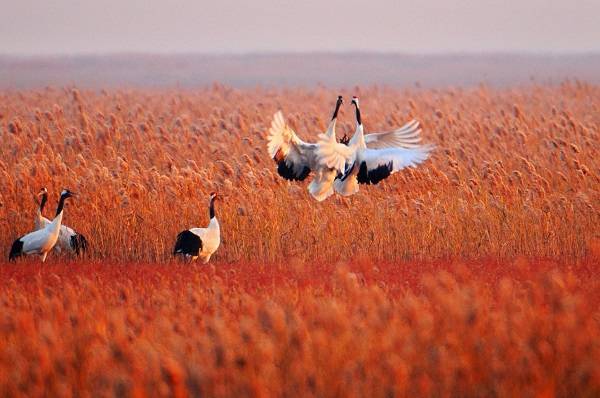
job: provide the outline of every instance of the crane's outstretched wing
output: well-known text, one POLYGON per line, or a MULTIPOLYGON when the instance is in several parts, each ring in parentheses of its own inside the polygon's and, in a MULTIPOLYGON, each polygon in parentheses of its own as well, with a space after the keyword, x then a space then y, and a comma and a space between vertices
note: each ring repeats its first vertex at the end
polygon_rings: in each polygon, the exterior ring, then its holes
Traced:
POLYGON ((376 149, 385 148, 416 148, 420 147, 421 135, 420 137, 421 130, 419 126, 419 122, 415 120, 412 120, 396 130, 385 132, 373 133, 365 135, 365 142, 368 148, 376 149))
POLYGON ((428 159, 430 152, 434 148, 433 144, 410 149, 403 148, 365 149, 360 157, 347 171, 342 179, 350 175, 355 168, 359 168, 355 173, 359 184, 376 184, 394 173, 407 167, 414 167, 428 159))
POLYGON ((284 178, 288 180, 296 180, 303 181, 311 172, 308 156, 310 151, 314 150, 315 145, 306 143, 299 138, 296 134, 285 122, 282 112, 278 111, 274 116, 267 138, 268 142, 267 146, 269 154, 277 164, 277 172, 284 178))

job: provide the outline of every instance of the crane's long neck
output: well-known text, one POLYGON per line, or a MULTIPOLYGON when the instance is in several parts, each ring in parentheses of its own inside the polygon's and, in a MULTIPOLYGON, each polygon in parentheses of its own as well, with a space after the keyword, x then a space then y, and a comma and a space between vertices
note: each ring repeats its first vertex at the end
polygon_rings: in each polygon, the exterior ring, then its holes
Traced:
POLYGON ((349 145, 357 145, 362 148, 366 148, 366 145, 364 137, 364 129, 362 123, 361 115, 359 106, 357 102, 353 102, 356 108, 356 118, 357 124, 355 132, 351 140, 350 141, 349 145))
POLYGON ((342 103, 338 98, 338 102, 337 100, 336 105, 331 121, 333 122, 337 120, 339 109, 342 103))
POLYGON ((358 103, 355 103, 356 109, 356 113, 357 129, 359 125, 360 126, 362 127, 362 123, 360 109, 358 103))
POLYGON ((336 106, 326 133, 329 136, 334 136, 335 134, 335 129, 339 110, 341 106, 342 102, 339 98, 336 103, 336 106))
POLYGON ((60 214, 62 217, 62 214, 66 197, 62 196, 61 196, 59 200, 58 207, 57 205, 56 216, 54 217, 58 217, 60 214))
POLYGON ((215 219, 215 213, 214 204, 215 198, 211 198, 209 208, 209 213, 210 219, 211 221, 214 217, 215 219))
POLYGON ((51 225, 52 230, 57 231, 59 230, 62 223, 64 205, 66 198, 67 197, 61 196, 58 204, 55 217, 52 221, 50 225, 51 225))
POLYGON ((34 219, 34 225, 36 229, 36 230, 40 229, 45 226, 43 215, 43 210, 47 201, 47 193, 43 193, 41 196, 41 200, 34 219))
POLYGON ((49 229, 50 232, 56 236, 58 236, 59 230, 60 232, 60 227, 62 224, 63 209, 65 205, 65 197, 61 196, 58 202, 58 206, 56 209, 56 215, 52 221, 51 223, 46 226, 46 229, 49 229))
POLYGON ((39 207, 39 211, 40 217, 43 213, 43 211, 45 206, 47 202, 47 195, 45 192, 42 196, 39 207))
POLYGON ((211 198, 210 203, 209 210, 210 214, 210 220, 208 225, 208 229, 210 230, 212 234, 216 234, 216 236, 220 236, 220 228, 219 223, 216 217, 215 212, 214 206, 215 198, 211 198))

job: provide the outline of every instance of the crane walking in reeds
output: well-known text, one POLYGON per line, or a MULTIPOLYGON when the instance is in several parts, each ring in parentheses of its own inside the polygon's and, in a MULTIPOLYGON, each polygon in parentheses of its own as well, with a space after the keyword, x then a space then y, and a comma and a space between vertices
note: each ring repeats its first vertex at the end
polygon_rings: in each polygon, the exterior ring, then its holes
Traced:
POLYGON ((12 245, 9 255, 9 260, 13 261, 18 257, 25 255, 31 255, 36 254, 40 256, 43 263, 49 251, 54 247, 58 240, 64 211, 64 205, 66 200, 75 195, 67 189, 64 189, 61 194, 54 219, 42 228, 27 234, 15 240, 12 245))
MULTIPOLYGON (((54 252, 61 253, 62 250, 77 255, 86 251, 88 244, 87 240, 84 235, 77 232, 73 229, 63 224, 60 227, 59 236, 56 244, 54 247, 54 252)), ((36 230, 42 229, 52 222, 43 216, 43 212, 46 202, 47 202, 48 192, 46 188, 42 188, 38 194, 40 200, 38 209, 37 209, 34 221, 34 226, 36 230)))
POLYGON ((214 204, 218 196, 216 192, 210 193, 209 210, 210 221, 206 228, 193 228, 183 231, 178 234, 173 252, 174 255, 180 255, 191 260, 196 260, 199 256, 204 263, 208 263, 211 257, 219 247, 220 243, 220 226, 215 214, 214 204))

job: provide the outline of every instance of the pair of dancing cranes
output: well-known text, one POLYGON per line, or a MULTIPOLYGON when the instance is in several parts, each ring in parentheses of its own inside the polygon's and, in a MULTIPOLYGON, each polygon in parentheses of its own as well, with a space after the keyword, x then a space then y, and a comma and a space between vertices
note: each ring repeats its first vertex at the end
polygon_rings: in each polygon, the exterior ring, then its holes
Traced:
POLYGON ((434 145, 421 145, 421 130, 416 119, 393 131, 365 134, 361 114, 358 97, 354 96, 351 103, 355 106, 356 118, 356 129, 352 139, 344 136, 338 143, 335 132, 338 112, 343 102, 342 96, 338 96, 333 116, 325 133, 319 135, 316 143, 303 142, 286 123, 280 111, 275 114, 268 134, 268 152, 277 164, 277 171, 284 179, 302 181, 314 171, 314 176, 308 187, 309 192, 317 201, 323 201, 336 192, 344 196, 349 196, 358 192, 360 184, 376 184, 394 173, 407 167, 414 167, 428 159, 434 145))

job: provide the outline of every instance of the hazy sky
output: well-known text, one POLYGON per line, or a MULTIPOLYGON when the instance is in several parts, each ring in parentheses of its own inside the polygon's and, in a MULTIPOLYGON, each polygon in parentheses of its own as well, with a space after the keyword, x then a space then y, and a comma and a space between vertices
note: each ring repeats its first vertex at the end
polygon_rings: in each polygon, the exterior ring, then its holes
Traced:
POLYGON ((0 53, 36 54, 130 52, 199 52, 238 53, 242 52, 358 50, 420 53, 500 51, 579 52, 600 51, 600 0, 382 0, 378 1, 360 0, 249 0, 243 1, 221 0, 210 1, 194 0, 155 1, 151 0, 0 0, 0 53))

